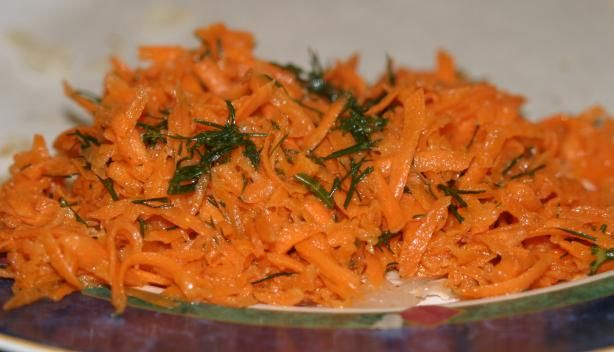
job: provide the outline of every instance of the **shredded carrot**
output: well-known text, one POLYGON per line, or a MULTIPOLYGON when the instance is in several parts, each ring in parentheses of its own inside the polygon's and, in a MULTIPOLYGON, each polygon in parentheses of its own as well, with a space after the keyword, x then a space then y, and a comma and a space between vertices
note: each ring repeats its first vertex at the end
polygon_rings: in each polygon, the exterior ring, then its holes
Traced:
POLYGON ((346 306, 365 289, 382 284, 386 270, 398 270, 403 278, 423 277, 442 278, 460 298, 469 299, 502 295, 552 285, 614 268, 608 261, 614 248, 614 123, 600 107, 592 108, 577 116, 559 114, 533 124, 520 115, 523 99, 457 73, 453 58, 441 50, 434 71, 418 71, 389 65, 387 73, 370 85, 358 74, 358 55, 325 69, 314 57, 312 69, 302 70, 255 58, 253 36, 218 24, 196 31, 202 46, 192 49, 176 46, 147 46, 138 50, 145 66, 134 68, 114 57, 101 97, 64 85, 65 94, 93 116, 93 124, 71 128, 55 139, 55 154, 49 151, 42 136, 35 136, 32 149, 15 155, 9 179, 0 190, 0 251, 6 258, 0 276, 13 281, 14 296, 3 306, 9 310, 45 297, 56 300, 83 288, 102 285, 111 288, 113 305, 121 312, 137 286, 155 285, 164 289, 162 294, 173 299, 241 306, 259 303, 346 306))

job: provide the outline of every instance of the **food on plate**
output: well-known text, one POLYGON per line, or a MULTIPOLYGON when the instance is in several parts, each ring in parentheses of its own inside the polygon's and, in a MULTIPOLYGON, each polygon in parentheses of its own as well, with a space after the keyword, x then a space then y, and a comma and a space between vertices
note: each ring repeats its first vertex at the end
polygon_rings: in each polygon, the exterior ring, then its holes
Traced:
POLYGON ((114 57, 100 96, 65 85, 66 94, 92 116, 93 124, 71 128, 56 138, 52 152, 41 135, 35 135, 31 150, 15 154, 9 180, 0 189, 0 251, 6 256, 0 275, 13 281, 13 297, 3 305, 7 310, 44 298, 57 300, 83 288, 102 285, 111 288, 113 305, 122 312, 129 289, 148 285, 160 288, 163 295, 182 300, 237 306, 256 304, 346 306, 364 292, 381 286, 388 271, 397 271, 401 278, 445 278, 446 285, 461 299, 492 297, 557 284, 612 269, 614 254, 614 123, 598 106, 576 116, 561 114, 533 123, 521 116, 523 98, 459 74, 450 55, 439 51, 433 71, 421 71, 400 67, 388 58, 383 76, 371 85, 358 72, 358 56, 338 61, 326 69, 313 53, 309 69, 255 58, 253 35, 217 24, 195 31, 201 45, 193 50, 178 46, 144 46, 137 52, 146 65, 134 68, 114 57))

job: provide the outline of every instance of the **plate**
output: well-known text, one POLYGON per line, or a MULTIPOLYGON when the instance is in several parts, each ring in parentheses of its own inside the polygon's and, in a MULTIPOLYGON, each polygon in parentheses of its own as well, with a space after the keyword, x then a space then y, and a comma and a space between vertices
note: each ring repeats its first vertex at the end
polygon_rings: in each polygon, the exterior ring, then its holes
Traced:
MULTIPOLYGON (((232 308, 203 304, 192 305, 184 303, 170 308, 155 307, 139 299, 131 297, 129 306, 122 316, 114 315, 112 307, 104 298, 108 297, 108 290, 91 288, 82 294, 73 294, 59 302, 41 301, 14 311, 0 313, 0 349, 26 351, 47 351, 57 347, 83 351, 188 351, 192 350, 307 351, 353 351, 402 350, 431 351, 453 350, 466 351, 492 351, 494 347, 512 351, 564 351, 587 350, 613 345, 614 312, 614 277, 610 275, 598 275, 575 286, 500 301, 464 306, 422 306, 402 312, 389 313, 347 313, 341 314, 316 312, 272 311, 232 308)), ((0 281, 0 299, 5 301, 10 296, 9 281, 0 281)))
MULTIPOLYGON (((597 102, 613 112, 614 52, 614 1, 573 2, 569 1, 470 1, 455 2, 387 1, 385 5, 367 1, 295 2, 266 0, 248 7, 239 0, 219 2, 185 1, 104 1, 59 0, 52 2, 29 1, 9 2, 0 14, 0 114, 0 170, 7 170, 14 152, 28 147, 33 133, 42 133, 50 141, 61 131, 86 117, 63 97, 60 81, 66 79, 76 86, 98 92, 108 55, 118 55, 135 64, 135 47, 143 43, 178 43, 195 46, 192 29, 219 21, 254 32, 258 44, 257 55, 277 61, 307 64, 307 48, 313 48, 327 61, 361 52, 362 70, 370 79, 383 70, 386 52, 400 64, 416 67, 432 67, 436 50, 443 47, 453 54, 464 71, 528 98, 526 115, 533 120, 562 110, 576 113, 597 102)), ((122 316, 114 316, 106 289, 90 289, 57 302, 43 301, 11 312, 0 312, 0 350, 46 351, 59 348, 90 351, 219 350, 332 350, 347 351, 396 350, 409 347, 422 351, 449 350, 488 351, 498 348, 529 351, 583 350, 614 345, 614 314, 614 277, 608 272, 569 284, 496 299, 438 305, 426 304, 410 309, 356 310, 271 309, 267 307, 242 309, 167 301, 156 307, 137 297, 130 297, 130 306, 122 316)), ((0 281, 0 301, 10 296, 10 281, 0 281)))

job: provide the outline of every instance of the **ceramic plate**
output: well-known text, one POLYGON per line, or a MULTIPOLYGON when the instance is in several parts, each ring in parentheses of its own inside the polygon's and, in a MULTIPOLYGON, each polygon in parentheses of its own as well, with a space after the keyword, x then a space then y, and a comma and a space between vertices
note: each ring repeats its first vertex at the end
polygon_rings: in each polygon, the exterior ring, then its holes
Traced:
MULTIPOLYGON (((34 133, 42 133, 48 140, 85 117, 63 97, 60 82, 65 79, 76 86, 98 92, 109 55, 118 55, 135 64, 135 47, 142 43, 195 45, 192 29, 218 21, 253 32, 258 42, 257 55, 277 61, 307 64, 307 48, 313 48, 330 61, 357 52, 361 53, 362 71, 370 79, 384 68, 386 53, 402 65, 432 68, 435 50, 445 48, 455 56, 461 68, 473 76, 488 80, 507 90, 529 97, 524 110, 529 118, 538 119, 554 112, 577 112, 598 102, 614 112, 614 1, 471 1, 455 2, 388 1, 383 3, 350 0, 297 2, 281 1, 201 1, 143 2, 60 0, 45 2, 31 0, 5 3, 0 15, 0 170, 6 170, 15 151, 27 148, 34 133)), ((614 275, 605 273, 573 283, 492 300, 446 303, 435 296, 412 308, 349 309, 345 311, 259 307, 240 309, 159 299, 157 306, 149 303, 151 293, 135 292, 124 315, 115 317, 105 288, 88 289, 58 302, 42 301, 11 312, 0 312, 0 350, 43 351, 62 349, 93 351, 245 350, 254 351, 330 350, 343 351, 416 349, 420 351, 457 350, 479 351, 506 350, 540 351, 547 350, 584 350, 614 345, 614 275)), ((0 281, 0 301, 10 297, 10 281, 0 281)))

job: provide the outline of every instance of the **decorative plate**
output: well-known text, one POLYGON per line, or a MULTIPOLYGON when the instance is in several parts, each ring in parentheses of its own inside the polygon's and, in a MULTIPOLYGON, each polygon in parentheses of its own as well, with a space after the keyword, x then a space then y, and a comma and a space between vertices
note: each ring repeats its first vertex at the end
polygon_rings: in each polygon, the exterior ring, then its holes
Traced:
MULTIPOLYGON (((49 140, 82 117, 62 96, 61 79, 96 92, 109 55, 119 55, 134 63, 134 48, 140 43, 190 43, 192 28, 218 21, 253 31, 259 43, 258 56, 304 64, 307 48, 316 48, 322 57, 340 57, 356 51, 362 53, 363 71, 371 78, 384 66, 386 52, 403 64, 430 67, 436 49, 442 47, 453 53, 462 67, 505 88, 531 98, 526 106, 528 117, 535 118, 559 111, 577 112, 597 102, 614 112, 614 45, 614 1, 575 2, 485 2, 474 0, 455 3, 406 1, 393 1, 382 4, 364 1, 307 2, 299 3, 265 0, 249 6, 238 0, 218 2, 178 1, 169 2, 60 0, 51 2, 29 1, 8 2, 0 15, 0 120, 0 170, 8 170, 13 152, 28 147, 33 133, 43 133, 49 140)), ((105 288, 88 289, 58 302, 43 301, 12 311, 0 313, 0 349, 16 351, 54 351, 62 349, 90 351, 248 350, 255 351, 333 350, 338 351, 410 350, 425 351, 455 350, 478 351, 506 350, 539 351, 565 351, 595 349, 614 345, 614 274, 605 273, 572 283, 496 299, 435 305, 436 298, 409 309, 357 309, 337 310, 258 307, 242 309, 158 299, 153 306, 148 293, 134 292, 124 315, 115 316, 105 288)), ((0 302, 10 297, 10 281, 0 281, 0 302)))

